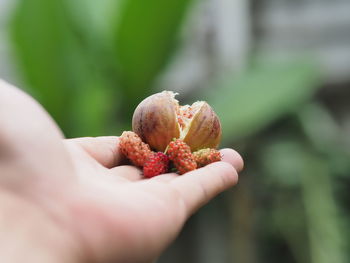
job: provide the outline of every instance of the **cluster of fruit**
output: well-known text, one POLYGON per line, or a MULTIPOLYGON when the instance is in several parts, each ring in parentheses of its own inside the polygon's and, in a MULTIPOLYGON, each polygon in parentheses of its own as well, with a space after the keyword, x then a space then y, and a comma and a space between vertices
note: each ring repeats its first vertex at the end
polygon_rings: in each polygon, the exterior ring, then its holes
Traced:
POLYGON ((221 159, 221 155, 219 151, 209 148, 202 149, 192 153, 190 148, 182 139, 175 139, 169 143, 164 153, 162 152, 155 152, 151 150, 148 144, 144 143, 138 135, 131 131, 125 131, 121 136, 119 145, 122 152, 135 166, 142 167, 144 176, 150 178, 162 174, 167 173, 172 166, 171 163, 180 175, 213 162, 220 161, 221 159))
POLYGON ((123 153, 135 166, 142 167, 145 177, 151 177, 168 172, 173 166, 180 175, 213 162, 221 160, 221 154, 216 149, 220 143, 221 135, 221 125, 218 117, 208 103, 204 101, 198 101, 190 105, 180 106, 178 101, 175 98, 176 94, 170 91, 164 91, 159 93, 152 95, 142 101, 135 110, 132 121, 132 127, 133 131, 127 131, 122 134, 120 138, 120 147, 123 153))

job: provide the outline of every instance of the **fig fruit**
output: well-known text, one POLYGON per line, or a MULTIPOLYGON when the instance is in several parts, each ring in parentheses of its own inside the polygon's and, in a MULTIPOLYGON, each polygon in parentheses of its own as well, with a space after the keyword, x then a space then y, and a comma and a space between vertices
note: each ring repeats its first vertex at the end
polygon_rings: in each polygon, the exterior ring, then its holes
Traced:
POLYGON ((150 147, 158 151, 164 151, 169 143, 174 138, 180 138, 189 145, 192 152, 204 148, 217 148, 221 139, 221 124, 219 118, 209 104, 204 101, 198 101, 190 105, 180 106, 178 100, 175 99, 176 93, 169 91, 164 91, 150 96, 144 99, 136 108, 133 115, 132 124, 133 131, 140 136, 142 140, 150 145, 150 147))

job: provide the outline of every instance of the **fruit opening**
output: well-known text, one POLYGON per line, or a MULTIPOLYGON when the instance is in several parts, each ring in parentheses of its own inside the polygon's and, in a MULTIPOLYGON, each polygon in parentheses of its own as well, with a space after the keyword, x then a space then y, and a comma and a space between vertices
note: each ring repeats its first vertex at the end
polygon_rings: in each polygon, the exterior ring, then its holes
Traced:
POLYGON ((204 103, 204 101, 199 101, 195 102, 191 105, 185 105, 181 106, 178 100, 174 98, 178 94, 172 92, 172 95, 173 99, 176 109, 177 118, 180 131, 180 138, 183 139, 187 133, 191 125, 191 122, 196 115, 199 111, 204 103))

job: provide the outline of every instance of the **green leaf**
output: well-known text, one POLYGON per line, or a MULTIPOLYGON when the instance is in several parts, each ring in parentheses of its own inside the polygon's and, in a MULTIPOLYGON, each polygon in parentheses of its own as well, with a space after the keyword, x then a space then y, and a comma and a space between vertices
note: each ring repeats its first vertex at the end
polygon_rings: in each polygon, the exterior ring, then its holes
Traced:
POLYGON ((100 60, 96 60, 96 49, 91 47, 90 43, 82 43, 80 38, 86 33, 80 28, 75 28, 73 24, 74 18, 69 17, 70 11, 63 1, 55 1, 37 0, 29 1, 23 0, 18 2, 12 22, 11 33, 14 50, 17 57, 19 66, 33 96, 38 99, 58 123, 67 136, 95 135, 100 134, 106 130, 106 116, 110 116, 112 95, 108 88, 112 86, 102 74, 102 70, 107 67, 100 60))
POLYGON ((191 0, 185 0, 168 1, 160 0, 151 0, 147 1, 139 0, 129 0, 124 3, 123 8, 119 16, 114 38, 116 59, 119 65, 119 75, 125 96, 125 103, 129 108, 133 109, 142 97, 149 93, 151 87, 156 77, 169 59, 179 29, 191 0))
POLYGON ((347 139, 348 138, 346 132, 342 130, 340 125, 336 121, 326 107, 318 103, 309 103, 299 110, 297 115, 300 125, 309 141, 311 142, 315 149, 327 156, 333 172, 334 173, 349 175, 350 165, 349 161, 350 157, 350 150, 348 146, 347 139))
POLYGON ((29 84, 37 98, 53 116, 57 120, 62 121, 64 116, 68 114, 69 105, 71 104, 71 97, 67 95, 68 91, 73 88, 73 83, 71 77, 66 75, 67 69, 71 66, 68 62, 69 58, 67 54, 67 46, 70 38, 69 34, 65 28, 66 26, 63 9, 59 1, 32 0, 34 1, 20 1, 15 11, 12 26, 12 35, 13 45, 19 62, 19 66, 23 73, 25 79, 29 84), (66 105, 65 109, 61 105, 66 105))
POLYGON ((233 79, 229 79, 208 95, 208 100, 214 108, 221 120, 223 128, 223 141, 227 143, 246 137, 255 133, 283 115, 296 109, 303 103, 310 98, 317 86, 318 80, 318 74, 315 66, 307 61, 296 61, 284 63, 270 62, 261 63, 233 79))
POLYGON ((64 0, 65 5, 68 7, 67 10, 69 12, 70 22, 74 23, 74 27, 81 34, 93 41, 93 38, 102 39, 107 40, 110 34, 112 34, 113 24, 117 22, 116 18, 119 13, 119 8, 123 1, 124 0, 101 0, 97 1, 93 0, 64 0))

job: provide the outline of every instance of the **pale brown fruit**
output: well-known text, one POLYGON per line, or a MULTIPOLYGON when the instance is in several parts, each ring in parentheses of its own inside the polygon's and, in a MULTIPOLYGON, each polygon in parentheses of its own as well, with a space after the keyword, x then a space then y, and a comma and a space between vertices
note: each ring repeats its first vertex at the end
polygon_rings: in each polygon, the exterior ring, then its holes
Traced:
POLYGON ((143 100, 137 107, 133 115, 132 126, 133 131, 139 135, 144 142, 148 143, 150 147, 158 151, 164 151, 170 141, 174 138, 180 138, 190 146, 192 151, 195 151, 204 148, 217 148, 221 139, 221 125, 218 117, 208 103, 203 101, 198 101, 190 105, 180 106, 178 101, 174 98, 176 94, 170 91, 164 91, 150 96, 143 100))

